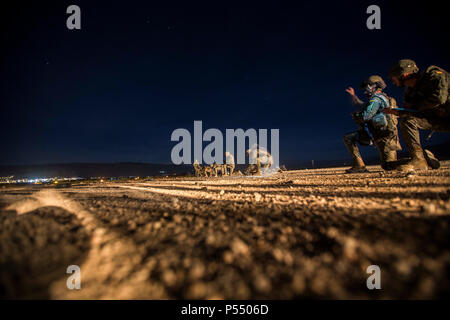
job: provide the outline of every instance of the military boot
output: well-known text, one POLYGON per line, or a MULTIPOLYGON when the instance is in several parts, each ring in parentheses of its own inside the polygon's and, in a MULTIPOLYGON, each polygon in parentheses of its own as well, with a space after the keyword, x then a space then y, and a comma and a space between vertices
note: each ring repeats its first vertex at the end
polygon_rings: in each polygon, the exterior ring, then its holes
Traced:
POLYGON ((344 172, 349 173, 364 173, 369 172, 366 168, 365 164, 361 157, 355 157, 353 160, 353 164, 351 168, 348 169, 344 172))
POLYGON ((440 167, 440 163, 439 161, 434 155, 431 151, 425 149, 424 151, 424 155, 427 162, 429 166, 433 169, 439 169, 440 167))
POLYGON ((416 170, 427 170, 428 168, 428 164, 425 158, 422 148, 418 147, 417 147, 413 149, 411 153, 412 157, 407 163, 401 165, 396 168, 398 172, 399 171, 406 172, 416 170))
POLYGON ((261 173, 261 164, 259 154, 259 149, 258 152, 258 156, 256 166, 256 171, 255 175, 261 175, 262 171, 261 173))
POLYGON ((397 151, 393 150, 392 150, 384 152, 382 157, 382 161, 381 166, 383 170, 388 171, 394 170, 396 166, 397 160, 397 151))

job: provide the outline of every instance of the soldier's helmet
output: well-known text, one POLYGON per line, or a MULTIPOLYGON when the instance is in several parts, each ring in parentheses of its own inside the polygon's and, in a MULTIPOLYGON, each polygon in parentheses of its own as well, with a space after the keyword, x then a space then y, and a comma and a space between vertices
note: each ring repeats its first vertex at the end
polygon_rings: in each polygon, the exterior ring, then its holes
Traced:
POLYGON ((414 61, 409 59, 402 59, 394 64, 391 68, 389 72, 389 76, 390 78, 394 77, 401 78, 403 74, 408 73, 410 73, 415 74, 419 72, 419 69, 414 61))
POLYGON ((368 84, 369 85, 371 86, 375 85, 377 88, 384 89, 386 88, 386 84, 382 78, 382 77, 377 75, 373 75, 371 76, 361 83, 361 88, 366 88, 368 84))

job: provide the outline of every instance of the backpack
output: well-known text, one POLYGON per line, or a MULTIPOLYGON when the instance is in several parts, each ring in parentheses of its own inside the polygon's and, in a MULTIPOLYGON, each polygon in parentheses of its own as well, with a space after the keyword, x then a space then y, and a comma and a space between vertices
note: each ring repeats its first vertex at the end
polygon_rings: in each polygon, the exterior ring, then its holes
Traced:
POLYGON ((420 79, 421 86, 419 94, 423 100, 426 96, 439 94, 438 98, 440 99, 446 96, 446 100, 438 106, 436 108, 436 104, 426 101, 418 106, 422 111, 429 110, 433 110, 433 114, 439 117, 446 117, 450 115, 450 77, 449 73, 445 70, 439 67, 432 65, 426 69, 421 80, 420 79), (431 84, 428 88, 427 84, 431 84), (438 92, 435 90, 439 90, 438 92))
MULTIPOLYGON (((389 124, 388 119, 384 113, 383 114, 383 109, 380 109, 370 120, 372 125, 374 129, 382 130, 387 128, 389 124)), ((379 99, 383 100, 386 106, 385 108, 389 108, 393 106, 392 104, 396 105, 396 102, 394 98, 389 97, 385 94, 384 93, 380 93, 373 96, 380 98, 379 99)))

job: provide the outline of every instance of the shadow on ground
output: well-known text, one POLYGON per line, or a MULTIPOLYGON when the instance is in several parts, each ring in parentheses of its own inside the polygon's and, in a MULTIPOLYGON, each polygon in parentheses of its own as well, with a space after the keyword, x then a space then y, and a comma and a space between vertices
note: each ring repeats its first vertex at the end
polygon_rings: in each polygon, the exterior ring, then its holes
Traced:
POLYGON ((76 217, 71 213, 59 207, 42 207, 30 212, 18 216, 15 211, 6 211, 4 204, 0 210, 0 298, 17 299, 46 299, 50 298, 48 290, 51 283, 56 280, 69 276, 66 272, 67 267, 72 264, 80 265, 90 248, 89 242, 90 238, 76 217))

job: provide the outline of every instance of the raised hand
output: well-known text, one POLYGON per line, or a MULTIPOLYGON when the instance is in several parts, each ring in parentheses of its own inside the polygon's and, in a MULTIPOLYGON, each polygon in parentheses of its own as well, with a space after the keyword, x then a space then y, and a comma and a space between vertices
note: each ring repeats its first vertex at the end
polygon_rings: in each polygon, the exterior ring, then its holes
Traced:
POLYGON ((347 87, 349 88, 345 89, 346 92, 352 96, 356 95, 355 94, 355 92, 353 88, 351 87, 347 87))

